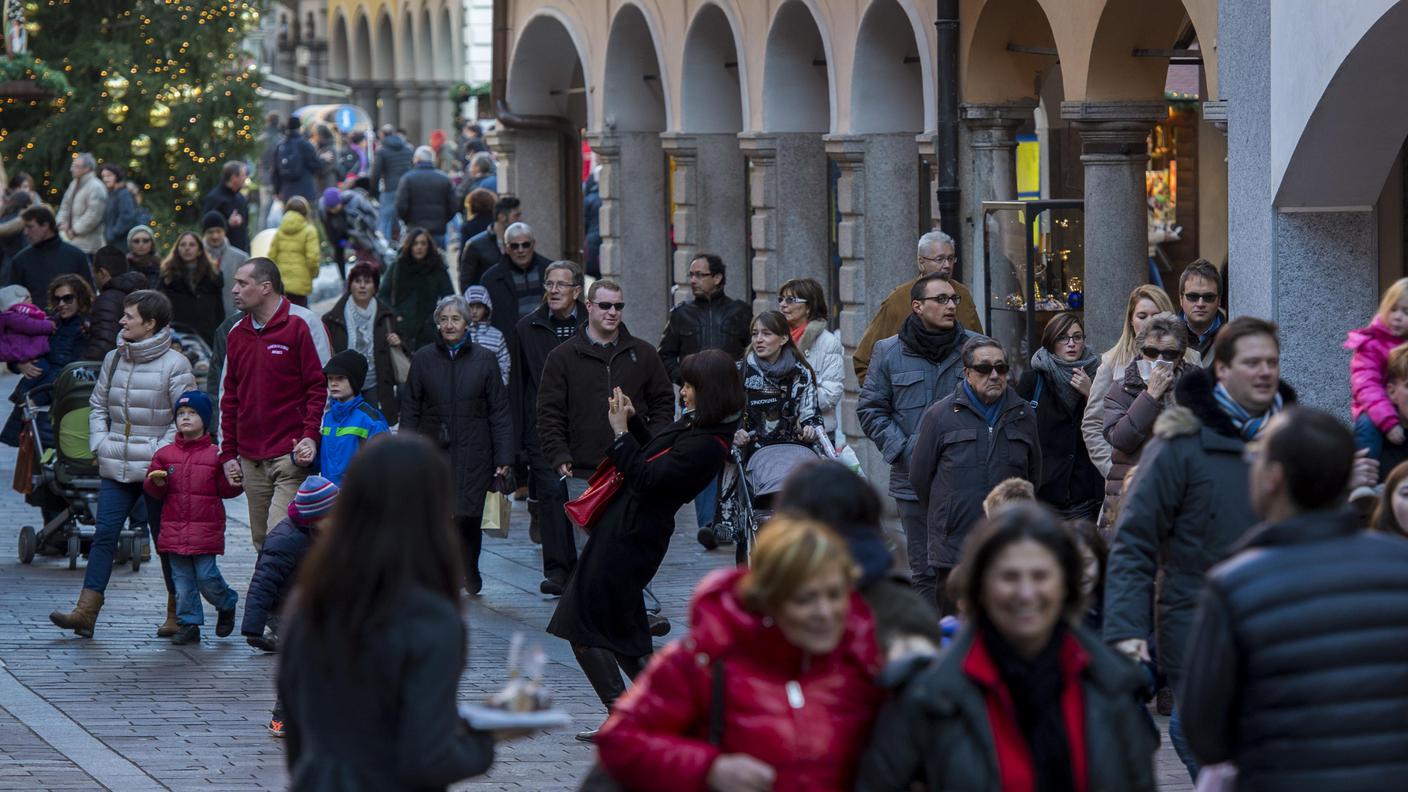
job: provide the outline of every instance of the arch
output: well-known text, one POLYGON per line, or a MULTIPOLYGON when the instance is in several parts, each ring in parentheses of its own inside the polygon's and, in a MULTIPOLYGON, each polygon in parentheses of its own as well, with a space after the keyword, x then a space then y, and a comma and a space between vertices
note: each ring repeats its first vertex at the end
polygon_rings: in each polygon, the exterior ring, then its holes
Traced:
POLYGON ((351 52, 349 77, 364 81, 372 78, 371 63, 372 44, 369 21, 365 12, 359 12, 355 28, 355 47, 351 52))
POLYGON ((403 75, 409 79, 413 79, 416 72, 414 63, 415 43, 415 29, 411 12, 408 7, 402 14, 397 44, 396 59, 397 73, 403 75))
POLYGON ((1189 24, 1187 12, 1181 0, 1107 0, 1091 39, 1088 64, 1083 75, 1079 75, 1083 90, 1067 90, 1090 101, 1162 99, 1169 65, 1167 58, 1134 56, 1133 50, 1169 50, 1189 24))
POLYGON ((927 54, 928 49, 916 39, 909 18, 896 0, 874 0, 862 18, 858 31, 851 86, 850 132, 857 134, 902 132, 919 133, 926 129, 926 101, 921 53, 927 54))
POLYGON ((835 127, 835 84, 829 38, 824 33, 822 19, 805 0, 787 0, 776 11, 768 34, 764 60, 763 127, 766 132, 828 132, 835 127))
POLYGON ((1055 38, 1043 8, 1037 0, 991 0, 984 5, 977 18, 970 26, 960 54, 963 78, 962 95, 966 103, 992 103, 1037 97, 1042 92, 1041 76, 1057 63, 1055 38))
POLYGON ((462 55, 456 47, 453 32, 455 28, 448 5, 442 4, 440 11, 440 21, 436 31, 436 78, 443 80, 449 80, 457 77, 463 79, 462 70, 459 65, 462 59, 462 55))
POLYGON ((699 10, 689 28, 684 49, 682 83, 683 98, 682 129, 687 132, 740 132, 748 115, 743 61, 739 56, 738 35, 721 6, 709 2, 699 10))
POLYGON ((648 20, 641 7, 632 2, 622 6, 613 21, 608 39, 605 69, 603 112, 606 128, 616 131, 664 131, 668 126, 668 111, 667 82, 648 20))
POLYGON ((434 79, 437 70, 436 59, 439 53, 435 52, 434 43, 435 38, 431 23, 431 16, 429 10, 422 5, 418 19, 418 24, 415 37, 416 47, 416 66, 415 79, 426 81, 434 79))
POLYGON ((349 48, 349 36, 346 15, 339 8, 335 15, 330 38, 329 69, 331 76, 335 79, 347 79, 350 75, 349 48))
POLYGON ((383 12, 379 19, 376 32, 374 49, 371 50, 372 56, 372 74, 374 79, 387 81, 395 79, 396 75, 395 60, 394 28, 389 12, 383 12))
MULTIPOLYGON (((1384 100, 1402 94, 1401 76, 1408 68, 1408 50, 1402 43, 1408 35, 1408 4, 1394 3, 1360 36, 1331 77, 1302 130, 1279 181, 1274 204, 1281 208, 1373 207, 1378 201, 1388 176, 1408 134, 1408 103, 1384 100)), ((1289 81, 1300 75, 1283 75, 1289 81)))
POLYGON ((526 115, 536 114, 569 117, 579 126, 593 128, 595 123, 590 102, 586 101, 585 75, 589 73, 583 40, 570 20, 555 9, 541 9, 523 26, 513 47, 508 74, 507 100, 514 113, 526 115))

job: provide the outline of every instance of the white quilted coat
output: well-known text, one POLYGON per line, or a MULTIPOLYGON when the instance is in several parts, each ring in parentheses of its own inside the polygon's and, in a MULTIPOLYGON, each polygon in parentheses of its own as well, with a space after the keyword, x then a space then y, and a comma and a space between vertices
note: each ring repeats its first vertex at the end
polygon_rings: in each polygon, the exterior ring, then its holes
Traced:
POLYGON ((835 437, 837 422, 837 410, 843 397, 844 375, 844 349, 839 337, 834 333, 826 329, 826 323, 820 320, 812 320, 804 333, 799 347, 816 375, 819 406, 827 433, 835 437))
POLYGON ((156 450, 175 438, 174 405, 182 394, 196 387, 189 362, 185 356, 171 348, 171 331, 166 327, 150 338, 131 344, 119 339, 119 345, 106 356, 95 388, 90 398, 89 445, 98 458, 100 475, 106 479, 129 483, 142 482, 156 450))

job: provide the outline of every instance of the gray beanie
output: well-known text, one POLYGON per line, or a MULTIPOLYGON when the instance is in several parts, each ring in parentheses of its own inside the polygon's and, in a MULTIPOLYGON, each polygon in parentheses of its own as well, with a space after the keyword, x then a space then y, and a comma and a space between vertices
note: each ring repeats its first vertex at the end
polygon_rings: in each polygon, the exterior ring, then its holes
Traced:
POLYGON ((136 225, 128 231, 126 239, 129 247, 134 236, 140 232, 144 232, 153 239, 155 243, 155 235, 152 229, 146 225, 136 225))

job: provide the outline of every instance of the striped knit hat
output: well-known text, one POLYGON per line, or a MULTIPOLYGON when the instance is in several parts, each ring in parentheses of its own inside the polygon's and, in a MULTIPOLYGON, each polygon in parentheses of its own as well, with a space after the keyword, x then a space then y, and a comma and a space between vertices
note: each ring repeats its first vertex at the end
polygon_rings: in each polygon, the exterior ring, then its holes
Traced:
POLYGON ((338 486, 322 476, 312 475, 302 482, 289 508, 290 516, 303 523, 313 522, 324 516, 331 510, 339 490, 338 486))

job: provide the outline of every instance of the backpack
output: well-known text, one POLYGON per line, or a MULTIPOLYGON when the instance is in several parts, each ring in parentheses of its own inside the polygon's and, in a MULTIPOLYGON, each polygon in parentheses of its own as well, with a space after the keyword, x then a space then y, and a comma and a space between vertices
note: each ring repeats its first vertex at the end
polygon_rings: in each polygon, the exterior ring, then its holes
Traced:
POLYGON ((293 139, 287 139, 279 144, 277 151, 277 160, 276 164, 277 174, 281 183, 287 185, 300 179, 304 174, 302 164, 301 152, 298 150, 297 141, 293 139))

